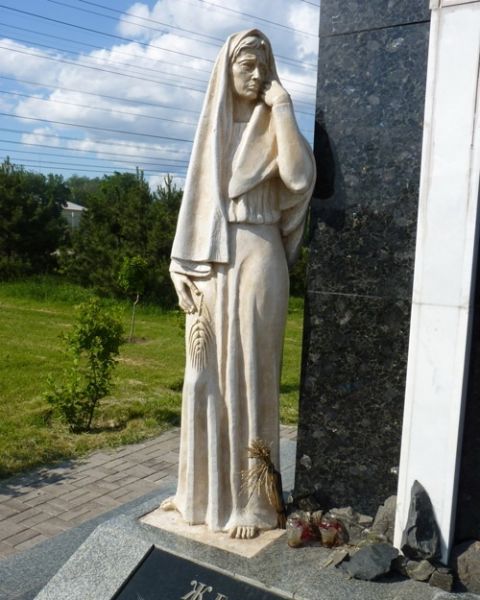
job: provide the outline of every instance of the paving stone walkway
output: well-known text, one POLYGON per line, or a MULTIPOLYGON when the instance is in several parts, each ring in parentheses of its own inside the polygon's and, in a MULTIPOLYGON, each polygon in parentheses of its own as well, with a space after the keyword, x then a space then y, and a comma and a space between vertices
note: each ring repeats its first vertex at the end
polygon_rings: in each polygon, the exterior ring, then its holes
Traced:
MULTIPOLYGON (((0 482, 0 559, 27 549, 41 542, 157 489, 162 482, 176 478, 179 446, 179 428, 174 428, 153 439, 144 442, 115 449, 96 452, 85 458, 66 462, 51 468, 43 467, 24 475, 16 476, 0 482)), ((281 425, 281 437, 296 440, 296 427, 281 425)))

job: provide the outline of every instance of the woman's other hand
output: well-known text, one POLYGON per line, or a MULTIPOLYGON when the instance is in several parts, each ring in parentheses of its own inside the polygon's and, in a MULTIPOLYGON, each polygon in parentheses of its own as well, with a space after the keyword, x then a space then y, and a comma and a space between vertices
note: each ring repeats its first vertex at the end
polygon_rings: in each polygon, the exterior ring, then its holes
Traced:
POLYGON ((174 272, 171 272, 170 275, 178 297, 178 303, 181 309, 185 312, 191 314, 195 313, 197 310, 196 305, 193 299, 194 295, 198 296, 202 294, 191 279, 186 275, 174 272))

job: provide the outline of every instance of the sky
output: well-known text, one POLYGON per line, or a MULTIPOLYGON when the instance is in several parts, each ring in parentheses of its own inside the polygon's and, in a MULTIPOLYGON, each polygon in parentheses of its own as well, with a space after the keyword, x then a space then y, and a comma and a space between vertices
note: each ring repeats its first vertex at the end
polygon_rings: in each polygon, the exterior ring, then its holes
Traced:
POLYGON ((196 126, 213 62, 222 44, 231 33, 254 27, 263 31, 271 40, 281 81, 292 97, 299 127, 309 142, 313 140, 316 70, 318 40, 319 0, 145 0, 139 3, 128 0, 0 0, 0 162, 8 155, 12 162, 33 171, 59 174, 66 178, 72 175, 98 177, 118 171, 134 172, 139 167, 154 190, 169 173, 180 188, 183 184, 196 126))

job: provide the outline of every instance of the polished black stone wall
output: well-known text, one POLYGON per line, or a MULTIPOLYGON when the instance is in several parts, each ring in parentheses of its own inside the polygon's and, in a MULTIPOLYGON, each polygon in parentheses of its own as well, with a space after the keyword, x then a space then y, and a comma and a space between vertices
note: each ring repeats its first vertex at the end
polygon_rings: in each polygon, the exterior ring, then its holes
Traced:
POLYGON ((479 475, 480 463, 480 262, 477 249, 477 260, 473 309, 469 371, 460 464, 455 533, 455 542, 461 542, 473 539, 480 540, 480 479, 479 475))
POLYGON ((428 0, 321 0, 319 66, 315 152, 319 174, 311 214, 311 249, 306 306, 295 495, 299 496, 315 491, 325 506, 351 505, 356 509, 373 515, 378 505, 396 491, 400 447, 415 244, 429 25, 428 0))

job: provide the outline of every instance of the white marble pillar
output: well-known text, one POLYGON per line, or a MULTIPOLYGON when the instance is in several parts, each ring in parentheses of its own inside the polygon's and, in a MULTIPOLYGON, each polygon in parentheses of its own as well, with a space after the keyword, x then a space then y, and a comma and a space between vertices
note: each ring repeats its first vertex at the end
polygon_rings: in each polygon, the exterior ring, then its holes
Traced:
POLYGON ((406 390, 396 518, 395 544, 399 546, 408 515, 411 486, 416 479, 425 487, 432 501, 442 536, 442 559, 446 563, 453 539, 456 495, 463 423, 463 412, 467 382, 470 332, 477 245, 477 221, 480 163, 479 94, 480 0, 431 0, 432 15, 428 66, 417 241, 406 390))

